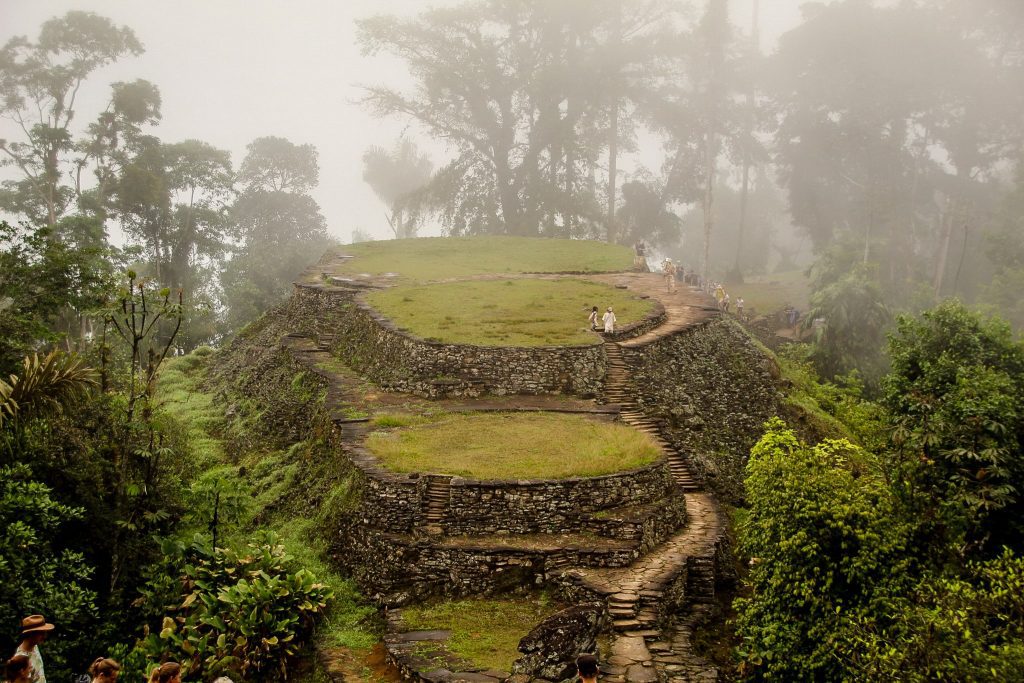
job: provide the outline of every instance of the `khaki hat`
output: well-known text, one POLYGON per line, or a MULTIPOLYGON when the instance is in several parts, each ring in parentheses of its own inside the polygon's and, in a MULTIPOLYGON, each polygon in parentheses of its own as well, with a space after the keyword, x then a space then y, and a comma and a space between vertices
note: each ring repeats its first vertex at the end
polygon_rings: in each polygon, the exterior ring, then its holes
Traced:
POLYGON ((24 636, 32 633, 52 631, 55 627, 54 625, 46 622, 45 618, 41 615, 32 615, 23 619, 21 623, 22 630, 21 635, 24 636))

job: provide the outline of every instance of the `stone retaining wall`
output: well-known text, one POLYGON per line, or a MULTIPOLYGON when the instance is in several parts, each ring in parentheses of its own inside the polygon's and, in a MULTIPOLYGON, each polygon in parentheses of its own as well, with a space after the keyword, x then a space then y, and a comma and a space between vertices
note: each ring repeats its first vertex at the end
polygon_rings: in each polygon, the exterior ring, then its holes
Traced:
POLYGON ((781 395, 778 386, 779 371, 773 359, 767 356, 735 322, 717 317, 639 347, 622 347, 623 356, 630 368, 638 404, 645 414, 660 421, 665 437, 690 460, 697 474, 727 500, 734 503, 742 499, 743 470, 750 449, 762 435, 764 422, 778 412, 781 395))
POLYGON ((289 306, 289 314, 296 329, 314 338, 330 334, 332 349, 357 370, 387 390, 404 391, 432 398, 497 394, 568 394, 582 396, 594 396, 602 387, 607 366, 600 344, 572 347, 501 347, 473 346, 426 341, 405 333, 356 297, 357 291, 319 285, 296 284, 289 306))
POLYGON ((444 530, 452 535, 463 534, 513 533, 520 534, 576 531, 585 529, 583 519, 591 513, 625 505, 638 505, 663 499, 673 491, 671 474, 666 461, 660 461, 632 471, 596 477, 579 477, 557 480, 502 482, 486 482, 456 478, 451 481, 450 501, 445 513, 444 530))

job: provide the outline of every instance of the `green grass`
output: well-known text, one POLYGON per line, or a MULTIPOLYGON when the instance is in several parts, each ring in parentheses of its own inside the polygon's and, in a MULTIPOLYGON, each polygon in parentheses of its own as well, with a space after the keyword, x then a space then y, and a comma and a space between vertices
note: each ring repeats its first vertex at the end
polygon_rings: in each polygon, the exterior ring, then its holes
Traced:
POLYGON ((614 307, 619 327, 641 320, 653 309, 654 302, 638 298, 630 292, 602 284, 573 279, 545 280, 522 279, 455 282, 420 286, 401 286, 373 292, 367 296, 367 302, 400 327, 419 337, 451 343, 498 346, 585 345, 599 343, 599 337, 589 330, 587 319, 592 306, 598 306, 601 315, 608 306, 614 307))
POLYGON ((333 268, 337 275, 367 273, 377 275, 391 272, 416 281, 434 280, 492 273, 551 272, 588 272, 629 270, 632 266, 632 250, 624 246, 592 241, 515 237, 489 236, 488 237, 426 238, 359 243, 340 247, 339 252, 357 257, 333 268))
POLYGON ((480 667, 508 671, 520 654, 517 649, 519 641, 540 622, 558 610, 558 606, 550 602, 545 595, 512 599, 468 599, 427 606, 410 607, 403 610, 403 618, 410 629, 441 629, 453 632, 446 644, 449 651, 472 662, 480 667))
POLYGON ((735 303, 738 297, 744 298, 746 312, 754 311, 759 315, 772 313, 784 309, 787 304, 791 305, 802 311, 807 311, 810 285, 802 270, 767 275, 756 278, 748 278, 743 285, 726 285, 725 289, 729 293, 732 305, 730 310, 735 311, 735 303))
POLYGON ((532 413, 481 413, 477 414, 449 414, 432 423, 370 434, 366 444, 390 470, 401 472, 434 472, 485 480, 535 479, 555 479, 579 476, 596 476, 634 469, 652 462, 660 455, 658 449, 644 433, 622 424, 592 420, 579 415, 532 413))
MULTIPOLYGON (((382 627, 376 608, 364 601, 352 581, 343 577, 324 560, 328 555, 324 533, 318 533, 329 517, 348 504, 352 493, 347 480, 336 483, 312 515, 289 505, 309 483, 301 480, 301 462, 315 456, 311 442, 297 442, 287 450, 245 453, 239 458, 248 471, 243 476, 237 466, 228 463, 223 437, 235 427, 224 419, 222 402, 203 390, 209 350, 201 349, 187 356, 170 360, 162 369, 158 385, 158 395, 167 425, 181 434, 196 462, 198 473, 193 482, 192 496, 203 490, 203 485, 216 479, 224 480, 237 491, 242 504, 237 517, 225 515, 219 546, 243 548, 256 534, 273 531, 295 561, 333 589, 334 595, 325 618, 318 626, 315 638, 324 646, 349 648, 359 657, 365 657, 379 640, 382 627)), ((183 537, 207 530, 193 510, 184 520, 183 537)), ((245 421, 240 414, 234 421, 245 421)))
POLYGON ((225 429, 224 406, 211 394, 204 393, 201 389, 201 383, 205 380, 204 361, 213 351, 207 347, 202 347, 189 355, 167 360, 161 368, 157 386, 158 403, 161 407, 165 417, 173 422, 176 429, 182 430, 182 435, 189 445, 197 467, 203 469, 216 466, 226 460, 221 435, 225 429))

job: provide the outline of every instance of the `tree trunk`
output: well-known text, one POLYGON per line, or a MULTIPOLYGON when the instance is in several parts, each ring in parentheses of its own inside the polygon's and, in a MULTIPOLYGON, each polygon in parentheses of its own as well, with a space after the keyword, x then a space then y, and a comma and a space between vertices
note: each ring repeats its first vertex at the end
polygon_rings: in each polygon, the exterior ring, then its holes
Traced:
MULTIPOLYGON (((743 151, 743 172, 740 205, 740 213, 733 276, 736 282, 743 283, 742 266, 741 262, 748 208, 750 171, 751 163, 749 146, 751 143, 756 123, 756 93, 754 83, 752 79, 746 96, 747 119, 746 138, 743 151)), ((751 35, 751 62, 759 55, 759 0, 753 0, 751 35)))
POLYGON ((617 98, 613 100, 611 116, 609 146, 609 158, 607 200, 607 241, 614 244, 617 238, 615 221, 617 146, 618 113, 619 107, 617 98))
POLYGON ((708 133, 706 138, 705 161, 705 190, 702 205, 703 210, 704 228, 702 270, 702 276, 706 282, 709 278, 710 266, 710 247, 713 228, 713 211, 715 172, 715 167, 717 156, 716 139, 714 134, 708 133))
POLYGON ((947 209, 941 219, 943 232, 943 236, 938 257, 937 258, 933 283, 933 292, 936 300, 940 298, 947 260, 954 220, 950 207, 947 204, 947 209))

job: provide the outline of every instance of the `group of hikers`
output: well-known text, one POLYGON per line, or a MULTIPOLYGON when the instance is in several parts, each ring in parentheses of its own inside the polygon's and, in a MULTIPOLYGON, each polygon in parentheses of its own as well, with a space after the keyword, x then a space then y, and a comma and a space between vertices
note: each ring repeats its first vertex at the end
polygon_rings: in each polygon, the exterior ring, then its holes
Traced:
POLYGON ((588 319, 592 331, 602 331, 606 333, 611 333, 615 331, 615 327, 617 320, 613 310, 613 307, 609 306, 603 316, 599 318, 599 310, 597 306, 593 306, 588 319))
MULTIPOLYGON (((46 683, 41 647, 55 627, 41 615, 31 615, 22 620, 18 646, 13 656, 4 663, 4 680, 8 683, 46 683)), ((117 683, 122 667, 115 659, 100 656, 96 658, 88 669, 88 675, 81 676, 75 680, 91 683, 117 683)), ((181 666, 178 662, 167 661, 154 668, 149 676, 149 683, 181 683, 181 666)), ((228 677, 220 677, 213 683, 232 683, 228 677)))

